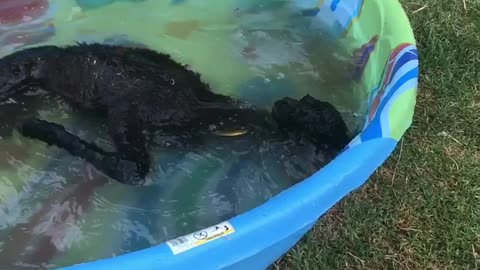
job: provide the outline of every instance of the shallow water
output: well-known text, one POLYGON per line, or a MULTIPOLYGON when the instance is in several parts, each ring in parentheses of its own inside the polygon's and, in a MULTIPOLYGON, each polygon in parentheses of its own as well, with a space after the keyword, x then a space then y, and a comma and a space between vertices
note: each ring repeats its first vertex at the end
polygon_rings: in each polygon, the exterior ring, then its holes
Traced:
MULTIPOLYGON (((160 146, 152 150, 155 158, 152 186, 135 188, 110 182, 81 160, 72 157, 63 151, 22 137, 10 129, 16 119, 30 115, 63 124, 72 132, 107 149, 111 146, 101 120, 77 113, 60 99, 43 94, 26 98, 22 104, 1 104, 0 113, 0 265, 30 268, 41 266, 62 266, 115 256, 161 243, 169 239, 218 223, 255 207, 318 170, 324 157, 314 154, 312 145, 297 146, 294 141, 256 140, 249 137, 229 139, 210 137, 201 146, 177 147, 177 141, 167 137, 158 137, 160 146)), ((7 1, 10 5, 0 5, 0 39, 2 55, 30 46, 45 44, 68 44, 74 41, 97 42, 146 46, 172 54, 174 58, 198 71, 215 91, 244 99, 260 107, 269 108, 274 101, 285 96, 298 98, 308 93, 320 99, 332 102, 345 114, 351 128, 355 129, 361 123, 349 116, 360 113, 353 82, 348 77, 349 55, 323 33, 309 30, 305 21, 288 1, 265 1, 260 5, 255 1, 126 1, 95 1, 83 0, 29 1, 7 1), (36 2, 37 11, 15 17, 11 8, 36 2)))

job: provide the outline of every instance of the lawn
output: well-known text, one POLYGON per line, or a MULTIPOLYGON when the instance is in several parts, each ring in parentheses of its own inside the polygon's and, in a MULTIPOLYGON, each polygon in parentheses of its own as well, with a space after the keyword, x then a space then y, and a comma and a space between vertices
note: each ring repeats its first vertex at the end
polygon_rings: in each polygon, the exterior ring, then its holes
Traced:
POLYGON ((419 47, 421 71, 420 84, 414 122, 392 156, 363 187, 354 192, 329 211, 303 241, 274 266, 279 269, 480 269, 480 0, 402 0, 403 4, 411 21, 419 47))

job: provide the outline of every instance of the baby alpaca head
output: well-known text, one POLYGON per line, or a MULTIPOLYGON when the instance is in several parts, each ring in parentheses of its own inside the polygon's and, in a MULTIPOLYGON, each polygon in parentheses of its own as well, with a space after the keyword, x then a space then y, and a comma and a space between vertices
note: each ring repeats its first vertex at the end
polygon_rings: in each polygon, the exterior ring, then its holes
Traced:
POLYGON ((323 146, 333 150, 340 151, 349 141, 347 133, 347 128, 342 117, 335 107, 329 103, 317 100, 308 94, 301 99, 297 100, 287 97, 275 102, 272 111, 272 117, 276 122, 280 129, 288 133, 297 135, 313 143, 318 147, 323 146))

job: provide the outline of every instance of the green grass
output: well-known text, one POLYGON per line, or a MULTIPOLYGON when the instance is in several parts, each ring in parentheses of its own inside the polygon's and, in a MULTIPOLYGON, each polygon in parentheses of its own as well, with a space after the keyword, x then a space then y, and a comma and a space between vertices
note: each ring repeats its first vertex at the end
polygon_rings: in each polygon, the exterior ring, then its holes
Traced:
POLYGON ((420 85, 414 122, 392 156, 363 187, 354 192, 329 211, 303 241, 274 266, 279 269, 480 269, 480 0, 466 0, 466 10, 462 0, 402 0, 403 4, 412 23, 419 47, 421 71, 420 85))

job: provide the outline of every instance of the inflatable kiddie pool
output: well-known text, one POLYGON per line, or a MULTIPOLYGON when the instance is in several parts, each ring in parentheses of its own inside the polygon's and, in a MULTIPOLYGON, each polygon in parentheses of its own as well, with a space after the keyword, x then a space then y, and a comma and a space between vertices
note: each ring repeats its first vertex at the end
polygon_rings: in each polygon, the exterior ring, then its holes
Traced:
MULTIPOLYGON (((345 196, 363 184, 376 169, 388 158, 411 123, 414 111, 418 76, 418 56, 413 35, 407 18, 398 0, 293 0, 288 4, 308 21, 308 31, 324 31, 333 39, 348 45, 357 60, 355 76, 360 82, 366 115, 361 133, 357 135, 340 155, 312 176, 291 187, 251 210, 218 224, 149 248, 111 258, 78 264, 65 268, 74 270, 93 269, 139 269, 265 269, 289 250, 305 235, 326 211, 345 196)), ((111 0, 65 0, 57 1, 37 0, 7 1, 0 2, 0 9, 3 13, 0 37, 2 54, 41 43, 66 44, 79 39, 69 25, 61 26, 59 22, 78 21, 85 41, 94 40, 107 40, 112 33, 117 33, 116 38, 128 35, 129 39, 160 49, 166 44, 149 40, 147 36, 157 31, 156 26, 141 23, 149 17, 125 9, 124 3, 145 1, 111 0), (13 7, 23 1, 26 7, 21 13, 13 7), (88 12, 101 14, 88 21, 85 17, 88 12), (86 31, 86 24, 96 26, 86 31), (108 17, 109 11, 119 16, 108 17)), ((222 18, 226 10, 232 10, 236 1, 212 1, 211 13, 194 9, 199 1, 172 1, 162 3, 165 8, 158 12, 158 16, 170 12, 186 17, 195 12, 196 19, 176 26, 182 31, 175 31, 177 39, 186 38, 202 18, 222 18)), ((219 44, 217 49, 220 55, 225 44, 219 44)), ((178 51, 189 51, 187 44, 178 51)), ((225 70, 225 76, 234 71, 225 70)), ((203 66, 202 70, 208 70, 208 66, 203 66)))

